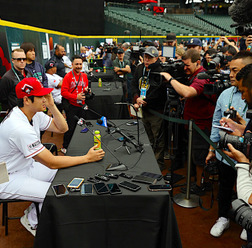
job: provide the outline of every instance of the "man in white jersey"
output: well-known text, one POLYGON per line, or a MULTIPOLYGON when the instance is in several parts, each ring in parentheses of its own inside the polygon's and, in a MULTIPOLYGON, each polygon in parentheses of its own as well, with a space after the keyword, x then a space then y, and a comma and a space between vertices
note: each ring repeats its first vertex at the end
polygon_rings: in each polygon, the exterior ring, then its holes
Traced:
MULTIPOLYGON (((55 105, 51 94, 52 88, 43 88, 42 84, 35 78, 25 78, 16 85, 16 93, 18 100, 18 106, 14 108, 2 122, 0 125, 0 161, 6 162, 9 177, 9 181, 0 185, 0 199, 18 199, 34 201, 39 203, 41 209, 43 201, 50 186, 50 184, 59 168, 68 167, 80 164, 97 161, 103 158, 104 154, 104 150, 94 150, 95 146, 91 148, 86 155, 73 157, 67 156, 55 156, 48 150, 44 147, 40 140, 40 131, 48 130, 52 132, 63 133, 68 130, 67 123, 55 105), (53 119, 42 112, 47 108, 52 112, 53 119)), ((35 235, 37 222, 37 217, 35 208, 33 204, 25 211, 25 215, 21 218, 21 222, 28 231, 35 235)))
POLYGON ((56 74, 57 69, 57 65, 55 61, 51 60, 48 60, 45 64, 46 71, 46 75, 48 79, 48 86, 49 88, 53 88, 52 95, 55 103, 60 112, 62 112, 63 109, 62 104, 62 99, 61 90, 62 82, 63 78, 56 74))

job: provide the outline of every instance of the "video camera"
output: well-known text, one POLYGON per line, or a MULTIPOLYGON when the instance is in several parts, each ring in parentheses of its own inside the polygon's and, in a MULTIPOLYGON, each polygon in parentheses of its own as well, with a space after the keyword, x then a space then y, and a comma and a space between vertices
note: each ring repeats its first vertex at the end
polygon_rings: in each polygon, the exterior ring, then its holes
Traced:
POLYGON ((222 92, 223 91, 228 88, 232 86, 231 85, 228 74, 221 74, 216 72, 216 70, 207 70, 209 71, 199 73, 197 76, 198 79, 209 79, 210 82, 215 82, 213 83, 204 85, 204 94, 209 95, 214 95, 212 94, 220 95, 222 92))
POLYGON ((245 36, 252 35, 252 23, 249 24, 236 26, 238 27, 235 28, 235 31, 236 35, 242 36, 245 35, 245 36))
POLYGON ((104 44, 104 52, 107 53, 112 53, 112 51, 114 48, 114 47, 108 44, 104 44))
POLYGON ((208 63, 207 68, 209 70, 217 69, 216 68, 219 64, 221 68, 222 67, 226 65, 232 60, 232 56, 228 56, 223 54, 222 52, 218 52, 218 53, 212 55, 211 58, 212 60, 208 63))

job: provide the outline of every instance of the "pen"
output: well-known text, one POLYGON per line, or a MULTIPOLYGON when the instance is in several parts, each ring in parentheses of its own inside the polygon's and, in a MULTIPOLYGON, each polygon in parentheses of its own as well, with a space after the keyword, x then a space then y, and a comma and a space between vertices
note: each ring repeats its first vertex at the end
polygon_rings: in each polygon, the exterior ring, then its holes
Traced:
MULTIPOLYGON (((226 118, 227 119, 229 119, 230 115, 229 113, 226 118)), ((226 122, 222 124, 223 128, 224 126, 226 123, 226 122)))

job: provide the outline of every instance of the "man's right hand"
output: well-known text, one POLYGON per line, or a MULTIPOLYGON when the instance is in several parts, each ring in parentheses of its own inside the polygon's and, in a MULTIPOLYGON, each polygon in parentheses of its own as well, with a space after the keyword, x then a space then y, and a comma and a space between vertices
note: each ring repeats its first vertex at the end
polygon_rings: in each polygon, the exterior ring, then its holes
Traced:
POLYGON ((209 151, 209 152, 206 158, 205 162, 206 164, 210 161, 216 158, 215 152, 209 151))
POLYGON ((230 134, 237 136, 242 136, 246 127, 246 126, 239 124, 235 122, 231 119, 224 117, 220 120, 221 127, 222 126, 227 127, 232 129, 234 131, 230 134))
POLYGON ((82 92, 78 94, 77 95, 77 100, 85 101, 85 97, 86 98, 84 93, 82 92))
POLYGON ((88 160, 88 162, 93 162, 98 161, 102 159, 104 157, 105 153, 103 150, 103 149, 96 150, 94 149, 98 146, 94 146, 92 147, 91 147, 86 155, 88 160))

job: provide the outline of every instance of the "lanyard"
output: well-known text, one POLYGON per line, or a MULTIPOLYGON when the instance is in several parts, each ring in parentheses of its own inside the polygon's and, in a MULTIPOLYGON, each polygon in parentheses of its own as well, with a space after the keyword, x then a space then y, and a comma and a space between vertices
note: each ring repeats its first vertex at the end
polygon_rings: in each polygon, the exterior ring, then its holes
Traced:
POLYGON ((21 81, 19 77, 13 67, 12 69, 15 75, 19 82, 21 81))
MULTIPOLYGON (((78 82, 77 82, 73 71, 72 69, 72 73, 75 81, 76 87, 75 87, 78 95, 79 91, 78 93, 78 85, 80 81, 81 75, 81 71, 79 77, 78 82)), ((82 92, 83 90, 83 83, 82 85, 82 92)))
MULTIPOLYGON (((229 102, 228 109, 230 109, 232 103, 234 92, 236 89, 236 87, 234 87, 230 96, 229 102)), ((241 114, 241 117, 243 117, 245 113, 248 106, 246 103, 245 106, 241 114)))
POLYGON ((123 62, 119 61, 120 68, 124 68, 124 60, 123 62))
MULTIPOLYGON (((146 87, 149 81, 149 77, 151 69, 148 71, 148 72, 146 80, 146 87)), ((145 73, 146 69, 146 67, 144 67, 142 79, 142 82, 144 82, 145 73)))

